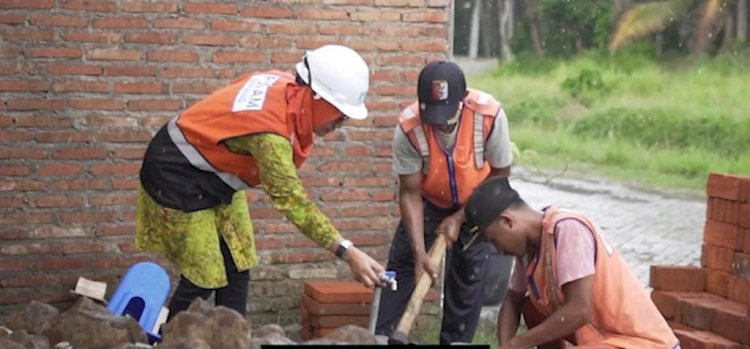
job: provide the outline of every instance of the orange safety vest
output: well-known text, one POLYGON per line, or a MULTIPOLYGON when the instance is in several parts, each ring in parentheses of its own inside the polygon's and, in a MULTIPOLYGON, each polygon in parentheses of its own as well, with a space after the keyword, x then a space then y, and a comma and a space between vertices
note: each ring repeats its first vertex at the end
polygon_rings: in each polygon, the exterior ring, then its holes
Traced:
POLYGON ((488 94, 477 90, 469 89, 469 93, 463 102, 464 107, 460 117, 456 140, 453 149, 445 150, 437 143, 432 126, 420 121, 417 101, 402 111, 399 123, 412 144, 420 153, 423 159, 422 195, 429 201, 438 206, 446 208, 458 208, 464 204, 476 186, 480 184, 489 174, 491 170, 489 166, 485 166, 485 144, 493 127, 494 119, 502 107, 500 103, 488 94))
POLYGON ((593 294, 594 312, 593 321, 575 332, 576 345, 581 346, 597 344, 606 344, 617 348, 634 349, 670 349, 675 347, 678 340, 669 326, 649 297, 646 291, 618 253, 605 239, 597 225, 581 214, 551 207, 545 211, 542 234, 537 261, 528 265, 527 274, 529 298, 536 308, 547 318, 564 302, 564 295, 561 288, 557 287, 555 234, 557 233, 557 224, 563 220, 574 219, 584 224, 593 234, 596 246, 595 259, 595 273, 593 277, 593 294))
POLYGON ((233 153, 221 142, 235 137, 261 133, 272 133, 288 138, 293 146, 295 164, 298 169, 311 153, 313 142, 313 133, 310 118, 310 99, 302 96, 306 91, 295 84, 293 75, 280 71, 270 71, 246 75, 235 80, 232 84, 213 93, 187 110, 167 125, 170 137, 193 166, 205 171, 214 173, 233 189, 237 190, 259 185, 260 181, 257 165, 254 158, 248 154, 233 153), (306 113, 302 118, 298 115, 306 113))

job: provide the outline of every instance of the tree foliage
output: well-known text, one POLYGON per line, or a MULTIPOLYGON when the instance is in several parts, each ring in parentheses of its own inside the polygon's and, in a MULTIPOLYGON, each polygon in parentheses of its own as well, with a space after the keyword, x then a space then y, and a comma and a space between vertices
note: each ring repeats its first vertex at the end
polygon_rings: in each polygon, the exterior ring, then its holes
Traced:
POLYGON ((532 43, 530 38, 531 26, 534 20, 540 26, 541 42, 545 54, 553 56, 570 56, 586 49, 606 47, 611 32, 614 15, 614 4, 610 1, 564 0, 534 0, 525 2, 518 8, 524 12, 519 24, 523 30, 514 37, 514 48, 520 52, 532 50, 532 43))
POLYGON ((639 41, 648 46, 655 54, 672 53, 716 53, 746 46, 748 33, 749 0, 525 0, 515 0, 515 27, 512 45, 513 53, 523 56, 529 53, 553 57, 568 57, 585 50, 618 51, 639 41))

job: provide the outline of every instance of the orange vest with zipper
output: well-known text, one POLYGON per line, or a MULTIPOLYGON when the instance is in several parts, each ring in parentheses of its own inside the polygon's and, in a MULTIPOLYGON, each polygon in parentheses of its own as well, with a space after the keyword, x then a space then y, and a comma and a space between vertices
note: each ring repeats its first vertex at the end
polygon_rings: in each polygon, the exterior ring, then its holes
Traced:
POLYGON ((464 106, 460 118, 455 143, 453 149, 444 150, 435 137, 433 127, 420 121, 418 102, 413 103, 402 112, 399 121, 400 125, 412 144, 423 157, 422 196, 439 207, 456 209, 462 206, 476 187, 488 176, 491 170, 490 166, 485 164, 484 153, 484 146, 494 124, 494 119, 501 108, 500 103, 488 94, 477 90, 469 89, 469 93, 463 102, 464 106))
MULTIPOLYGON (((192 106, 179 116, 176 123, 188 143, 198 150, 199 154, 218 171, 231 174, 238 177, 249 187, 260 185, 260 180, 256 162, 250 155, 234 153, 220 143, 230 138, 261 133, 273 133, 289 139, 294 142, 295 138, 289 126, 287 91, 287 86, 294 83, 294 77, 290 74, 279 71, 270 71, 242 76, 230 85, 219 90, 192 106), (256 78, 255 86, 250 80, 256 78)), ((294 164, 299 168, 306 159, 306 154, 302 154, 294 147, 294 164)))
POLYGON ((634 349, 673 349, 678 341, 673 332, 652 301, 648 294, 617 251, 606 241, 598 227, 582 214, 550 207, 546 210, 543 222, 543 228, 537 262, 529 265, 527 272, 529 298, 538 310, 547 317, 564 302, 564 295, 561 288, 557 287, 555 238, 557 223, 569 219, 574 219, 584 224, 593 234, 596 248, 595 257, 595 273, 593 277, 593 300, 594 308, 593 321, 575 332, 576 345, 581 346, 597 344, 606 344, 617 348, 634 349))

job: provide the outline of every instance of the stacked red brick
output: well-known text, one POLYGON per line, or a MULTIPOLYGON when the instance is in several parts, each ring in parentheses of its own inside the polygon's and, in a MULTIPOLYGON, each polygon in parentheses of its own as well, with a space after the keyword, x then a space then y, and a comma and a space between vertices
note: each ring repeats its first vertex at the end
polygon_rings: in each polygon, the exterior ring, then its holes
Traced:
POLYGON ((301 335, 304 340, 323 337, 339 327, 350 325, 354 325, 367 328, 369 323, 369 317, 373 295, 372 291, 355 282, 315 281, 309 281, 305 283, 300 310, 302 321, 302 327, 301 335))
MULTIPOLYGON (((364 287, 360 284, 355 282, 335 281, 305 281, 300 308, 300 312, 302 327, 301 335, 304 340, 323 337, 339 327, 350 325, 354 325, 367 328, 369 324, 369 319, 373 297, 373 291, 364 287)), ((437 301, 439 297, 439 292, 437 288, 432 288, 426 296, 420 312, 413 326, 413 332, 420 330, 424 331, 433 326, 434 317, 437 313, 437 301)))
POLYGON ((725 349, 750 349, 750 177, 714 173, 709 176, 707 187, 708 200, 702 252, 702 267, 652 266, 651 273, 652 298, 663 315, 670 322, 684 349, 698 348, 725 349))

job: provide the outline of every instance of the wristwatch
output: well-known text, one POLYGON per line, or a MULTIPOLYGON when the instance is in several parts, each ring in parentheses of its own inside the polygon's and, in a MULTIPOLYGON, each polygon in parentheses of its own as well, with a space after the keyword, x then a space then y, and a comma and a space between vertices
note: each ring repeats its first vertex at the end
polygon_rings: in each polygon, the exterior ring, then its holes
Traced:
POLYGON ((339 258, 344 258, 344 256, 348 250, 348 249, 352 247, 353 245, 352 241, 348 240, 342 240, 340 244, 338 246, 335 252, 335 255, 339 258))

